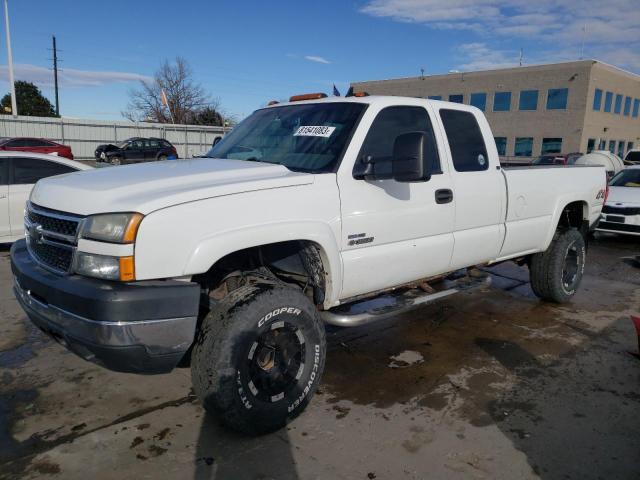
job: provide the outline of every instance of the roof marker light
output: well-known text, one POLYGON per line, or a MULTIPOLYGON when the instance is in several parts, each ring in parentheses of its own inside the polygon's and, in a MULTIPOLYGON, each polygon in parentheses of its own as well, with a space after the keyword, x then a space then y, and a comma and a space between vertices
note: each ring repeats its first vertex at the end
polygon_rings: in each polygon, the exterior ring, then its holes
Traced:
POLYGON ((328 96, 324 93, 310 93, 308 94, 304 94, 291 96, 289 100, 291 102, 301 101, 308 100, 313 100, 325 98, 328 96))

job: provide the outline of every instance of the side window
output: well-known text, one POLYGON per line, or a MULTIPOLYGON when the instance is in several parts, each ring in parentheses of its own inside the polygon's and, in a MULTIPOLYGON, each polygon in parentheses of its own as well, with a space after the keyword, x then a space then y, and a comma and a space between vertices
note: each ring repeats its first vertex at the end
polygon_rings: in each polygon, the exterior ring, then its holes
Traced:
POLYGON ((141 140, 137 140, 131 143, 133 143, 133 148, 137 149, 141 149, 144 148, 144 142, 141 140))
POLYGON ((479 126, 475 117, 472 113, 464 111, 443 109, 440 114, 449 144, 453 163, 455 170, 461 172, 488 170, 488 159, 485 142, 479 126))
POLYGON ((27 147, 26 141, 23 139, 16 139, 10 141, 5 144, 6 147, 10 148, 27 147))
POLYGON ((72 167, 62 164, 45 160, 32 158, 12 158, 13 168, 13 184, 33 184, 43 178, 75 171, 72 167))
POLYGON ((150 141, 149 139, 149 144, 150 148, 159 148, 160 146, 160 144, 158 140, 151 139, 150 141))
POLYGON ((404 106, 387 107, 379 112, 367 134, 358 157, 360 159, 366 156, 372 156, 376 161, 376 173, 381 174, 390 173, 395 139, 402 134, 419 131, 426 133, 428 140, 425 155, 425 162, 431 162, 433 174, 441 173, 440 161, 432 125, 426 110, 422 107, 404 106))
POLYGON ((50 143, 39 139, 24 139, 25 144, 24 146, 33 148, 36 147, 50 147, 51 145, 50 143))
POLYGON ((7 185, 8 183, 8 165, 9 163, 8 158, 0 158, 0 185, 7 185))

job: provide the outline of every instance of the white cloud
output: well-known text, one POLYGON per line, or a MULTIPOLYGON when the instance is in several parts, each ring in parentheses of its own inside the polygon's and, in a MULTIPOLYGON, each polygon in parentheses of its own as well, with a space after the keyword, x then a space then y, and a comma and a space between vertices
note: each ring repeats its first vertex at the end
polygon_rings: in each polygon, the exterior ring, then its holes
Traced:
MULTIPOLYGON (((60 86, 75 87, 85 87, 100 86, 115 83, 125 83, 134 82, 142 80, 146 81, 151 79, 149 77, 139 74, 126 72, 94 71, 66 68, 58 72, 58 78, 60 86)), ((23 80, 31 82, 43 87, 52 87, 54 83, 53 72, 49 69, 44 67, 28 64, 16 64, 14 67, 14 76, 16 80, 23 80)), ((7 65, 0 65, 0 79, 4 80, 8 80, 8 69, 7 65)))
POLYGON ((304 58, 305 59, 313 62, 325 64, 330 64, 331 62, 324 58, 325 57, 309 55, 305 55, 304 58))
POLYGON ((584 58, 594 57, 629 69, 640 70, 640 11, 637 0, 610 0, 604 3, 600 0, 563 1, 557 0, 467 0, 369 0, 360 11, 366 14, 404 22, 421 23, 433 28, 466 30, 478 36, 484 48, 481 55, 477 49, 468 50, 466 59, 461 60, 460 67, 480 65, 499 66, 512 62, 514 52, 491 49, 487 44, 491 42, 502 44, 523 39, 538 45, 537 52, 565 59, 578 59, 584 37, 584 58))

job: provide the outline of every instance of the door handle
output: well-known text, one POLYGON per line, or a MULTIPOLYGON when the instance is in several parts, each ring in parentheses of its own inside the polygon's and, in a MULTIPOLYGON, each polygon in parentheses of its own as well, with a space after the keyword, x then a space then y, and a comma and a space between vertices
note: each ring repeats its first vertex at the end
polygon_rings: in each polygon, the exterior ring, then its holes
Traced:
POLYGON ((452 202, 453 198, 453 194, 452 190, 448 189, 440 189, 435 191, 435 199, 437 204, 444 204, 452 202))

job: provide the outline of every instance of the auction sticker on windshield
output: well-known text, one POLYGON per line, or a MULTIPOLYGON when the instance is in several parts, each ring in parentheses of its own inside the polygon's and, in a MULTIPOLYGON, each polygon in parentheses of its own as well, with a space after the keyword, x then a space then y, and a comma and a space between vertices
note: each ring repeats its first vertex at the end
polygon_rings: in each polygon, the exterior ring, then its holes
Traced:
POLYGON ((331 126, 300 126, 294 134, 294 136, 302 136, 323 137, 327 138, 331 136, 335 129, 335 127, 331 126))

